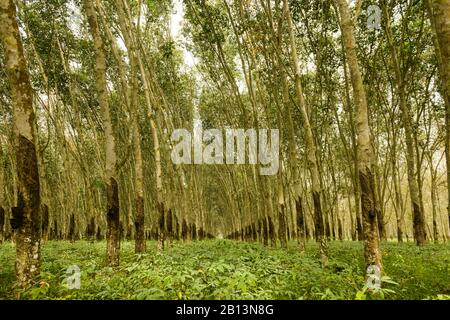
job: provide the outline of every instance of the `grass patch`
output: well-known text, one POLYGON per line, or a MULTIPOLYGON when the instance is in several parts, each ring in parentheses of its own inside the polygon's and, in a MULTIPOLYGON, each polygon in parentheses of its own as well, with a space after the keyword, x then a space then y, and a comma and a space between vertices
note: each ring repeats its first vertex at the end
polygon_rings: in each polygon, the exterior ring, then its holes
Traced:
POLYGON ((51 241, 43 245, 41 273, 34 286, 23 292, 14 289, 14 247, 10 242, 0 245, 0 299, 232 299, 448 299, 450 295, 450 244, 430 244, 422 248, 417 247, 412 243, 382 243, 382 251, 386 277, 390 280, 382 284, 383 291, 381 295, 363 291, 365 269, 362 254, 362 244, 357 242, 330 242, 330 263, 327 269, 321 269, 317 243, 308 242, 306 253, 299 253, 293 243, 285 250, 267 248, 258 243, 246 243, 223 240, 210 240, 185 244, 176 242, 162 253, 156 252, 156 242, 148 242, 148 254, 134 255, 134 242, 122 242, 121 247, 121 266, 116 268, 105 267, 105 242, 90 243, 82 241, 71 243, 63 241, 51 241), (68 289, 66 283, 66 269, 72 265, 77 265, 81 271, 81 287, 77 290, 68 289))

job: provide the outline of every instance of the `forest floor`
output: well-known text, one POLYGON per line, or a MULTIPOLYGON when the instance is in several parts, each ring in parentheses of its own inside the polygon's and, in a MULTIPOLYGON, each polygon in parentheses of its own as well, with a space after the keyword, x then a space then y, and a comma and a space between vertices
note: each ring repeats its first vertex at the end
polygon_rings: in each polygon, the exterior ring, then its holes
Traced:
POLYGON ((246 243, 223 240, 209 240, 190 243, 174 243, 162 253, 156 253, 156 242, 148 241, 147 255, 134 255, 134 242, 121 242, 121 266, 116 268, 104 267, 106 242, 91 243, 84 241, 71 242, 61 241, 49 241, 42 246, 42 265, 40 277, 34 287, 24 292, 14 291, 14 246, 10 243, 0 244, 0 299, 288 299, 450 299, 450 244, 429 244, 420 249, 412 243, 399 244, 388 242, 381 244, 385 271, 381 290, 375 293, 365 290, 363 251, 362 243, 345 241, 330 241, 330 262, 327 269, 320 268, 317 244, 308 241, 306 253, 299 253, 294 243, 290 243, 287 250, 267 248, 258 243, 246 243), (74 275, 67 274, 67 269, 75 264, 81 272, 79 289, 68 289, 67 276, 73 280, 74 275))

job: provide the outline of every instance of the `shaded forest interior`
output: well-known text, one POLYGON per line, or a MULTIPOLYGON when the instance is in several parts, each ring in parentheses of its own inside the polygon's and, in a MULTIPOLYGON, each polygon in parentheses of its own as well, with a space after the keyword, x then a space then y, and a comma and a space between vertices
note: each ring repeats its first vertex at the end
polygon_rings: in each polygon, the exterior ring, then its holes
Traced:
MULTIPOLYGON (((41 245, 50 240, 106 240, 106 261, 111 267, 120 265, 120 242, 133 239, 136 253, 145 253, 148 239, 156 240, 160 251, 170 242, 225 238, 287 248, 289 241, 295 241, 302 252, 308 239, 317 240, 322 266, 329 265, 329 240, 363 241, 365 263, 384 269, 380 248, 384 241, 414 241, 418 246, 450 240, 450 19, 450 0, 381 0, 377 1, 317 0, 64 0, 28 1, 0 0, 0 242, 13 240, 16 248, 16 274, 18 283, 25 288, 39 272, 41 245), (279 129, 279 168, 275 175, 260 175, 260 163, 250 164, 250 154, 239 164, 174 164, 173 151, 178 143, 171 134, 180 127, 191 133, 228 129, 279 129)), ((199 144, 202 149, 216 142, 203 135, 199 144)))

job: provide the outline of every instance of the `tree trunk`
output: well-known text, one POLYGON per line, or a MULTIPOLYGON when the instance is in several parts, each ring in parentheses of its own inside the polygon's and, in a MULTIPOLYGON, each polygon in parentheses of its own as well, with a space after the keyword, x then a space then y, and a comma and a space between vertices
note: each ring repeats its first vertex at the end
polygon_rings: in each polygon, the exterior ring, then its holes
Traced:
POLYGON ((297 230, 297 232, 298 244, 300 252, 306 251, 305 250, 306 243, 305 230, 305 223, 303 210, 302 199, 303 198, 299 197, 295 200, 297 224, 296 222, 297 230))
POLYGON ((73 243, 75 240, 75 218, 74 214, 71 214, 69 221, 69 227, 68 236, 68 240, 73 243))
POLYGON ((277 246, 275 230, 275 227, 272 219, 271 216, 268 216, 268 228, 269 234, 271 241, 271 246, 275 248, 277 246))
POLYGON ((311 184, 314 208, 314 217, 316 232, 316 237, 320 245, 320 250, 322 263, 325 267, 328 263, 328 252, 327 241, 324 228, 324 220, 321 202, 321 193, 319 170, 317 156, 316 154, 317 150, 305 100, 301 80, 301 74, 299 65, 294 32, 294 28, 289 8, 288 1, 284 0, 284 12, 287 20, 290 39, 291 57, 291 62, 294 68, 294 72, 296 96, 302 117, 306 141, 306 149, 308 165, 311 177, 311 184))
POLYGON ((3 241, 4 239, 5 229, 4 231, 5 221, 5 211, 3 206, 4 202, 5 188, 4 180, 4 176, 3 169, 4 171, 3 154, 2 143, 0 139, 0 245, 3 241))
POLYGON ((48 240, 49 232, 49 213, 48 206, 45 204, 44 203, 41 207, 42 217, 42 238, 45 242, 46 241, 48 240))
POLYGON ((97 14, 93 2, 89 0, 85 0, 84 2, 91 33, 93 38, 95 55, 95 65, 94 69, 98 100, 100 106, 105 134, 105 144, 106 162, 105 179, 107 190, 107 261, 110 266, 116 266, 119 264, 120 242, 120 224, 119 205, 118 184, 116 178, 116 165, 117 161, 116 148, 116 144, 114 136, 108 99, 108 92, 106 80, 106 63, 103 42, 97 20, 97 14))
POLYGON ((354 98, 354 102, 356 107, 357 155, 358 169, 361 192, 361 207, 363 219, 364 245, 364 253, 366 264, 371 265, 376 264, 382 271, 382 264, 381 255, 379 247, 379 240, 375 208, 375 190, 372 189, 374 177, 372 173, 372 167, 373 157, 370 136, 370 130, 368 120, 368 112, 366 96, 358 61, 356 53, 356 45, 353 30, 353 24, 349 12, 348 4, 346 0, 336 0, 339 9, 341 29, 347 61, 349 66, 354 98))
POLYGON ((279 177, 279 188, 278 193, 279 191, 278 204, 278 234, 280 242, 282 248, 287 248, 286 222, 286 208, 284 196, 284 192, 283 188, 284 188, 281 177, 279 177))
MULTIPOLYGON (((146 251, 145 230, 145 210, 143 162, 141 143, 141 131, 139 125, 139 110, 138 106, 139 102, 139 77, 139 67, 137 61, 135 44, 130 34, 131 31, 126 19, 124 9, 120 2, 116 1, 119 23, 127 51, 130 64, 130 70, 129 79, 130 85, 126 84, 125 72, 126 72, 120 56, 115 47, 115 42, 112 49, 116 51, 115 55, 119 63, 118 67, 120 71, 122 85, 124 92, 124 97, 132 116, 132 128, 133 150, 135 165, 135 196, 134 200, 136 212, 135 221, 135 253, 143 253, 146 251)), ((111 42, 115 41, 109 29, 106 29, 111 42)))
MULTIPOLYGON (((132 22, 130 21, 131 15, 130 9, 126 2, 120 1, 115 1, 119 15, 119 22, 121 25, 123 35, 130 54, 130 62, 137 62, 137 66, 132 66, 139 69, 141 76, 145 99, 147 106, 147 112, 152 133, 156 172, 157 207, 159 224, 164 224, 165 205, 164 201, 163 192, 161 158, 160 146, 157 127, 155 122, 156 118, 156 109, 159 107, 151 89, 150 77, 147 76, 147 70, 144 65, 139 46, 139 29, 135 29, 132 22), (137 37, 132 36, 138 33, 137 37)), ((160 227, 158 230, 158 248, 162 249, 164 247, 165 235, 165 229, 160 227)))
POLYGON ((441 90, 446 106, 445 120, 446 138, 445 136, 447 176, 447 190, 448 200, 447 211, 450 233, 450 0, 427 0, 428 9, 430 14, 430 18, 433 29, 435 33, 435 40, 434 42, 439 69, 439 73, 441 81, 441 90))
POLYGON ((397 239, 399 243, 403 243, 403 204, 401 192, 399 175, 397 161, 397 154, 396 150, 397 144, 397 137, 394 125, 392 125, 393 134, 392 137, 392 143, 390 152, 390 156, 392 171, 392 175, 393 187, 395 195, 393 201, 396 217, 397 239))
POLYGON ((434 154, 431 150, 427 152, 427 156, 428 164, 430 169, 431 191, 430 189, 431 197, 432 210, 433 234, 433 239, 436 244, 439 240, 439 230, 437 218, 438 218, 438 213, 437 202, 438 204, 437 192, 438 188, 437 177, 438 172, 433 163, 433 154, 434 154))
POLYGON ((12 209, 11 225, 15 233, 16 251, 16 261, 15 266, 18 285, 23 288, 29 286, 35 276, 39 274, 40 262, 40 235, 41 231, 40 210, 40 190, 37 153, 37 136, 33 106, 33 93, 29 77, 18 26, 14 1, 10 0, 0 0, 0 36, 4 47, 5 57, 5 66, 11 90, 13 113, 13 127, 14 147, 16 159, 17 193, 18 197, 17 206, 12 209))
POLYGON ((396 82, 396 90, 399 96, 399 100, 402 116, 402 121, 405 132, 406 153, 407 171, 408 180, 411 202, 411 206, 413 214, 413 225, 414 235, 417 245, 423 245, 426 241, 426 235, 424 213, 422 209, 419 193, 418 174, 415 170, 421 170, 415 166, 415 153, 412 128, 411 117, 406 99, 404 80, 400 68, 400 63, 395 44, 393 39, 390 21, 390 16, 386 5, 383 1, 383 9, 385 20, 385 26, 388 43, 390 47, 391 57, 393 65, 396 82))
POLYGON ((1 205, 0 208, 0 245, 3 242, 4 238, 4 229, 5 215, 5 211, 3 207, 1 205))
POLYGON ((139 129, 138 94, 138 77, 137 79, 138 72, 134 53, 131 54, 130 60, 132 65, 132 88, 131 109, 134 114, 133 129, 133 140, 136 176, 135 181, 135 189, 136 197, 135 202, 136 208, 135 231, 135 253, 143 253, 146 251, 145 230, 145 215, 144 182, 143 163, 141 145, 141 134, 139 129))

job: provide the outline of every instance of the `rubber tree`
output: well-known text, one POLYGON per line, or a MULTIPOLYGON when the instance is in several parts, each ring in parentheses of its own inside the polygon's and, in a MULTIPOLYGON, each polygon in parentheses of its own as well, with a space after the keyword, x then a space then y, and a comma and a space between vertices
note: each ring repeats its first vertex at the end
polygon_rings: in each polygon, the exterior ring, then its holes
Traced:
POLYGON ((97 13, 93 2, 89 0, 85 0, 84 3, 87 17, 94 44, 95 61, 94 70, 97 96, 104 128, 105 140, 105 178, 107 193, 107 261, 110 266, 117 266, 119 263, 120 239, 120 224, 118 183, 116 177, 117 154, 116 153, 116 143, 114 135, 110 110, 107 84, 106 79, 106 61, 103 42, 97 18, 97 13))
POLYGON ((372 168, 373 158, 373 153, 371 143, 370 130, 368 118, 368 108, 366 94, 358 61, 356 51, 356 44, 353 27, 353 22, 350 16, 347 0, 335 0, 339 9, 341 30, 347 62, 350 70, 350 76, 353 89, 353 98, 356 110, 357 157, 358 170, 361 193, 361 209, 363 220, 364 246, 364 252, 365 260, 367 265, 377 265, 382 271, 382 260, 379 245, 379 239, 376 212, 376 200, 374 186, 374 176, 372 168))
POLYGON ((14 231, 16 247, 16 256, 15 269, 19 287, 28 287, 32 282, 33 278, 39 274, 40 262, 40 235, 41 231, 40 216, 40 189, 37 150, 37 132, 33 107, 33 92, 18 26, 14 1, 10 0, 0 0, 0 37, 4 47, 5 55, 5 66, 8 79, 10 85, 13 110, 13 133, 17 183, 17 206, 12 208, 12 214, 11 225, 14 231))

